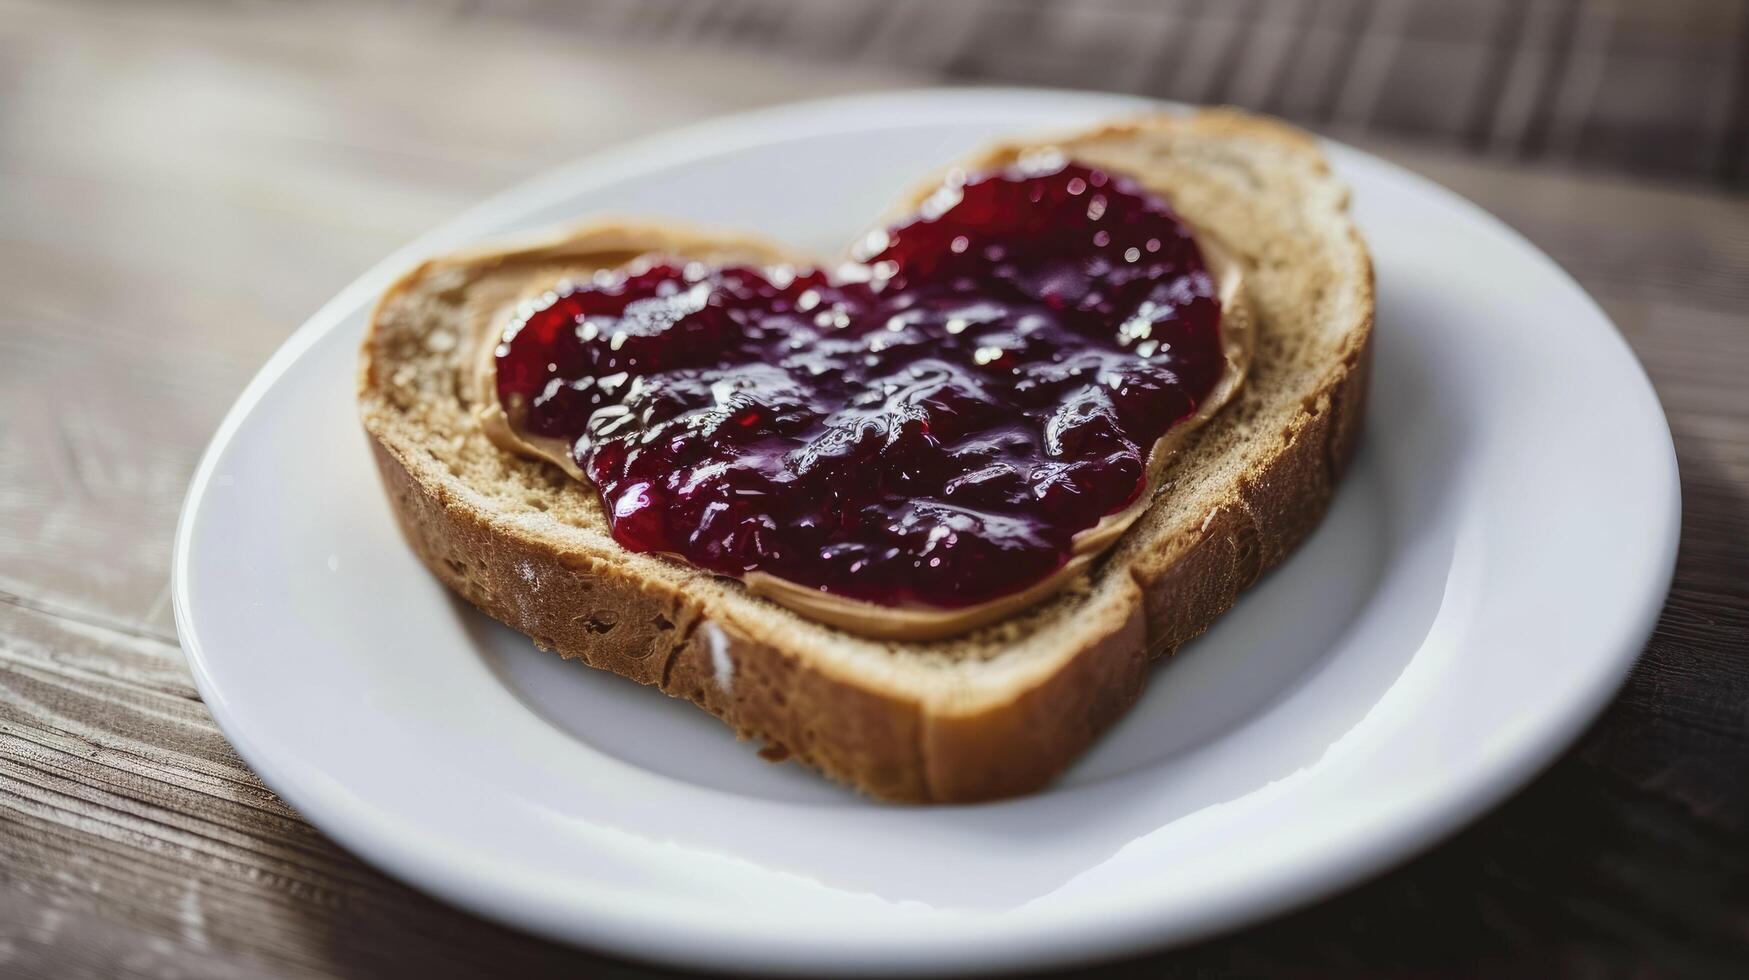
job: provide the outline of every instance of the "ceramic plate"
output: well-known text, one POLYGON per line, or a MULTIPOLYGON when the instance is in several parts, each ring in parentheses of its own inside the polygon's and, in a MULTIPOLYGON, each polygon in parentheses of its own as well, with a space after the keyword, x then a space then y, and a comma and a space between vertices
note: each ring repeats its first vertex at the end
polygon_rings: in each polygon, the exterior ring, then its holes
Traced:
POLYGON ((1158 668, 1141 703, 1057 784, 1032 798, 972 807, 907 808, 864 802, 796 765, 772 766, 698 709, 543 652, 453 597, 420 567, 397 533, 354 413, 355 356, 374 294, 417 257, 483 238, 600 212, 663 215, 753 230, 826 253, 842 245, 913 179, 991 138, 1081 124, 1146 105, 1125 98, 1031 91, 927 91, 806 104, 713 122, 592 158, 503 196, 410 245, 344 291, 294 334, 241 395, 199 466, 179 527, 173 595, 181 637, 201 692, 223 730, 269 785, 343 846, 413 884, 491 919, 608 952, 695 967, 817 973, 1037 967, 1138 952, 1225 930, 1323 895, 1409 856, 1488 808, 1550 761, 1609 700, 1647 638, 1672 574, 1680 500, 1668 427, 1643 371, 1604 314, 1554 263, 1492 217, 1426 180, 1341 145, 1328 146, 1377 261, 1376 385, 1363 446, 1321 529, 1208 633, 1158 668))

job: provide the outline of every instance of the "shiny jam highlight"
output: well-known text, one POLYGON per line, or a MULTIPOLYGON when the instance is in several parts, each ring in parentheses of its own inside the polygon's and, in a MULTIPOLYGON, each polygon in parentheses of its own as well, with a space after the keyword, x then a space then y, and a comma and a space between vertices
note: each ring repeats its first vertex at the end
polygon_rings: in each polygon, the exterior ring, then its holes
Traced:
POLYGON ((725 576, 760 571, 837 596, 891 606, 961 607, 1002 597, 1046 579, 1072 557, 1074 536, 1129 505, 1146 489, 1146 457, 1154 442, 1207 399, 1224 372, 1217 288, 1190 233, 1163 201, 1124 176, 1059 161, 950 182, 906 222, 869 236, 854 263, 837 270, 705 266, 664 259, 562 288, 507 330, 495 353, 498 396, 519 433, 561 440, 599 492, 615 540, 633 551, 663 553, 725 576))

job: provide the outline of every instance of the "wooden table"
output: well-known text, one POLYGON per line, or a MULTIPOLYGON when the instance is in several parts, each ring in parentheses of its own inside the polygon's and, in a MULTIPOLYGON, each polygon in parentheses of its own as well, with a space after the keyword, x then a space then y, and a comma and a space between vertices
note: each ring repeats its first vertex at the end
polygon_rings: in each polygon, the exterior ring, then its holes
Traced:
MULTIPOLYGON (((0 975, 233 976, 650 973, 521 936, 434 903, 345 855, 260 784, 217 731, 192 688, 166 603, 172 532, 187 479, 213 427, 252 372, 297 324, 367 265, 424 228, 522 176, 643 132, 703 116, 808 95, 933 81, 932 72, 813 66, 776 58, 591 43, 521 23, 289 5, 242 11, 191 6, 98 8, 0 0, 0 975)), ((1508 220, 1568 267, 1607 308, 1648 368, 1670 416, 1683 472, 1684 534, 1675 587, 1654 638, 1618 701, 1570 753, 1516 798, 1435 851, 1321 906, 1203 945, 1111 969, 1136 975, 1283 972, 1390 975, 1439 969, 1714 974, 1749 963, 1749 384, 1749 200, 1698 184, 1661 184, 1488 162, 1361 135, 1357 142, 1448 184, 1508 220)))

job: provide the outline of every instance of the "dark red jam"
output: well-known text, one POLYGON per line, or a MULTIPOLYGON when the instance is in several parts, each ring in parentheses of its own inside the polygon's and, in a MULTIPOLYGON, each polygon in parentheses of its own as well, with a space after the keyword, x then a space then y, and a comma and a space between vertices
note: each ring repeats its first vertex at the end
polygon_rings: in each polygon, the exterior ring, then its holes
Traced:
POLYGON ((1216 286, 1191 235, 1165 203, 1126 177, 1059 162, 1040 169, 1002 171, 943 188, 912 220, 869 237, 856 264, 837 271, 704 267, 661 260, 641 270, 573 284, 510 330, 496 352, 498 396, 520 431, 570 442, 574 459, 599 490, 616 541, 633 551, 669 553, 713 572, 735 575, 757 570, 833 594, 888 605, 966 606, 1016 592, 1049 576, 1072 556, 1072 537, 1134 501, 1145 487, 1144 457, 1157 438, 1194 411, 1224 373, 1216 286))

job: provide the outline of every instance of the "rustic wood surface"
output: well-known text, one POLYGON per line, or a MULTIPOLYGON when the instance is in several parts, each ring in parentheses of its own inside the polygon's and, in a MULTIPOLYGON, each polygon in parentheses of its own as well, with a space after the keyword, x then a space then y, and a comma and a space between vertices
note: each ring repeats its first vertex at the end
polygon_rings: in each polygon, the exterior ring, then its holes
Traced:
POLYGON ((689 0, 517 0, 498 9, 547 26, 672 45, 702 42, 748 50, 792 52, 839 63, 903 65, 952 77, 1135 92, 1190 102, 1243 104, 1343 137, 1353 133, 1393 134, 1499 159, 1557 162, 1594 168, 1689 177, 1749 187, 1749 75, 1749 4, 1741 0, 1074 0, 714 0, 706 5, 689 0))
MULTIPOLYGON (((836 66, 753 53, 588 39, 533 19, 476 17, 472 4, 359 12, 332 5, 106 7, 0 0, 0 976, 653 975, 494 927, 410 891, 342 852, 262 786, 217 731, 192 688, 166 602, 172 531, 186 482, 209 433, 252 372, 304 317, 369 264, 421 230, 515 179, 622 139, 698 117, 792 98, 967 75, 965 65, 836 66)), ((1408 142, 1400 126, 1344 134, 1458 190, 1512 223, 1571 270, 1608 309, 1646 365, 1670 415, 1683 472, 1684 532, 1675 588, 1653 639, 1621 696, 1574 750, 1512 801, 1428 855, 1324 904, 1226 938, 1110 969, 1112 975, 1511 973, 1727 975, 1749 963, 1749 384, 1749 200, 1726 189, 1741 166, 1742 103, 1726 92, 1717 141, 1687 183, 1611 175, 1607 154, 1573 169, 1475 156, 1475 140, 1408 142)))

